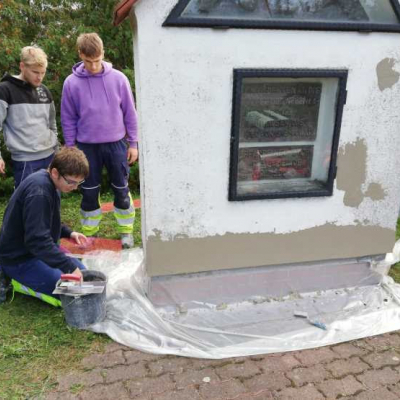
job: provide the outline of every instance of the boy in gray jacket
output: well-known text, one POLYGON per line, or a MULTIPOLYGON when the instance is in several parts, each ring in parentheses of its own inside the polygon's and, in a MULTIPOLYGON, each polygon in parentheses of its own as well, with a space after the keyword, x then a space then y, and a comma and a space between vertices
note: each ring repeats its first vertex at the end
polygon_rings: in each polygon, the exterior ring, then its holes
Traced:
MULTIPOLYGON (((54 102, 51 94, 47 87, 42 84, 47 68, 47 57, 43 50, 34 46, 27 46, 21 50, 20 73, 17 77, 6 73, 0 84, 0 127, 3 131, 5 143, 11 154, 15 184, 16 189, 22 180, 32 173, 40 169, 45 169, 49 166, 58 144, 54 102)), ((5 163, 0 154, 0 173, 5 174, 5 163)))

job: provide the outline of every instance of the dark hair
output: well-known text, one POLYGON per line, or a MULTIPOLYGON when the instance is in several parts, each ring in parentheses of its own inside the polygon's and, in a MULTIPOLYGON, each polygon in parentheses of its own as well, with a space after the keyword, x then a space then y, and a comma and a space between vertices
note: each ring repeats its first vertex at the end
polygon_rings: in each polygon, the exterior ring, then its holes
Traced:
POLYGON ((49 167, 50 172, 55 167, 59 173, 63 175, 76 176, 83 176, 85 179, 89 174, 89 164, 87 159, 85 155, 82 151, 75 147, 62 147, 55 155, 49 167))

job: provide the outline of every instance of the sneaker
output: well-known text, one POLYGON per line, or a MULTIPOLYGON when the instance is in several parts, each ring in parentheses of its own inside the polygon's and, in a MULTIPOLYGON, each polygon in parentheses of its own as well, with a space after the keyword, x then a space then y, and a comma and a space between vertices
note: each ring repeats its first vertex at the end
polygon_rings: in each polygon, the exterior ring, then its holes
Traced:
POLYGON ((129 249, 134 247, 134 239, 132 234, 128 233, 126 234, 121 234, 121 240, 122 248, 125 249, 129 249))

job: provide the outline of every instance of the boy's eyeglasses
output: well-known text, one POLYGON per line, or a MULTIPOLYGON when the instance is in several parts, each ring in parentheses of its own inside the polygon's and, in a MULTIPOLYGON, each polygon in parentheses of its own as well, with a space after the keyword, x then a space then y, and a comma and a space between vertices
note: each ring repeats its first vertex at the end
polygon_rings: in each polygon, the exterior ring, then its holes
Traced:
POLYGON ((60 176, 64 179, 67 184, 73 186, 73 185, 78 186, 84 183, 86 181, 84 180, 78 182, 73 180, 68 179, 63 175, 60 173, 60 176))

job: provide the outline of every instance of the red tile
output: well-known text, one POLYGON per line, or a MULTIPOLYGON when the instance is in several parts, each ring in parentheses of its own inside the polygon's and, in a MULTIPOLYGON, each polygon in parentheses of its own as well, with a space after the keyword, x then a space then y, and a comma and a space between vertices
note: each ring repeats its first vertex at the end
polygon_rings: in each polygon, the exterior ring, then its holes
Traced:
POLYGON ((106 250, 118 252, 122 250, 121 240, 117 239, 112 239, 98 238, 88 237, 88 243, 84 245, 78 245, 75 241, 71 239, 67 239, 63 238, 60 242, 60 248, 63 252, 72 254, 81 255, 97 250, 106 250))

